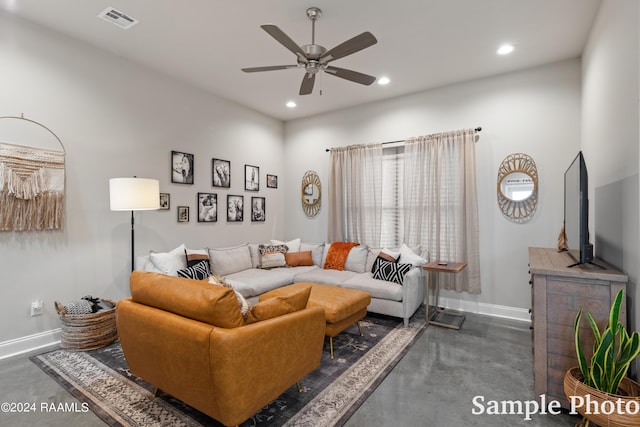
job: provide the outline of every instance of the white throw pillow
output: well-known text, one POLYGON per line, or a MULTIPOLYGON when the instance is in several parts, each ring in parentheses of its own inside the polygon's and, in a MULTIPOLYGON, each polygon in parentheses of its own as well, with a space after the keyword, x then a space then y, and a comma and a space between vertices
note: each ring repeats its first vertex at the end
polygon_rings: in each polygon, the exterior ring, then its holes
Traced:
POLYGON ((427 263, 427 260, 423 258, 416 254, 413 250, 403 243, 400 249, 400 257, 398 261, 400 263, 407 264, 411 264, 414 266, 422 266, 427 263))
POLYGON ((177 271, 187 268, 187 264, 185 252, 185 245, 183 244, 169 252, 164 253, 160 253, 152 251, 149 254, 149 258, 154 267, 161 271, 164 274, 173 276, 177 276, 177 271))
POLYGON ((252 264, 250 252, 248 243, 240 246, 221 248, 209 248, 209 256, 212 273, 222 276, 224 276, 246 270, 252 268, 252 264))
POLYGON ((288 252, 300 252, 301 239, 297 238, 286 242, 277 240, 270 240, 271 245, 286 245, 288 248, 288 252))
POLYGON ((322 267, 322 260, 324 249, 325 243, 301 243, 300 248, 300 252, 308 251, 312 251, 312 257, 313 261, 316 266, 322 267))
POLYGON ((345 269, 351 271, 358 273, 362 273, 365 272, 366 262, 367 262, 368 248, 367 246, 356 246, 351 249, 349 253, 345 262, 345 269))

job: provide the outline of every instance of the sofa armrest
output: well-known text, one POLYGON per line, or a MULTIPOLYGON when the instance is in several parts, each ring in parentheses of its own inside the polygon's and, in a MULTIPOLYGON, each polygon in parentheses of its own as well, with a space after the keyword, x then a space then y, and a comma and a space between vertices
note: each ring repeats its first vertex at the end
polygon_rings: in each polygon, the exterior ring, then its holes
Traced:
POLYGON ((211 380, 214 385, 215 406, 220 413, 219 420, 228 425, 239 424, 312 371, 320 364, 324 340, 325 324, 324 310, 319 307, 310 307, 303 310, 233 329, 214 328, 211 332, 211 353, 210 364, 211 380), (240 414, 233 418, 223 418, 232 414, 240 414))
POLYGON ((425 287, 423 269, 420 267, 414 267, 405 275, 404 279, 402 292, 403 294, 403 317, 406 319, 412 315, 415 311, 425 300, 425 287))

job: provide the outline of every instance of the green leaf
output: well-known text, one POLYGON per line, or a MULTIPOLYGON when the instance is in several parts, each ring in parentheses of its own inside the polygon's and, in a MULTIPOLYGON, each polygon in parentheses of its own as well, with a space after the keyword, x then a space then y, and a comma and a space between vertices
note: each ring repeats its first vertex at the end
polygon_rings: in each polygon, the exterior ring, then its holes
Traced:
POLYGON ((591 385, 591 378, 587 364, 586 359, 582 350, 579 335, 579 327, 581 319, 582 313, 582 308, 578 312, 574 321, 574 342, 576 350, 576 354, 578 361, 580 369, 583 375, 585 384, 591 385))
POLYGON ((591 315, 591 314, 587 312, 587 318, 594 335, 594 353, 596 349, 596 347, 600 346, 601 339, 601 335, 598 327, 595 321, 591 315))
POLYGON ((624 296, 624 293, 622 289, 620 289, 616 296, 616 297, 610 311, 609 321, 609 325, 612 329, 615 327, 614 333, 617 332, 617 329, 621 304, 624 296))

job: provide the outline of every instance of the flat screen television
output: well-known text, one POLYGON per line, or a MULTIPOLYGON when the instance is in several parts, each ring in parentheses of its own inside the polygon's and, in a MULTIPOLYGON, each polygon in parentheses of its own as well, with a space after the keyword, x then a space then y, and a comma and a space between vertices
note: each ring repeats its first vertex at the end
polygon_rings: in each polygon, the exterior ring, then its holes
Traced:
POLYGON ((593 246, 589 241, 589 230, 588 226, 589 218, 588 184, 588 175, 583 153, 579 152, 566 171, 564 175, 564 226, 567 250, 575 262, 570 267, 586 264, 592 264, 593 256, 593 246))

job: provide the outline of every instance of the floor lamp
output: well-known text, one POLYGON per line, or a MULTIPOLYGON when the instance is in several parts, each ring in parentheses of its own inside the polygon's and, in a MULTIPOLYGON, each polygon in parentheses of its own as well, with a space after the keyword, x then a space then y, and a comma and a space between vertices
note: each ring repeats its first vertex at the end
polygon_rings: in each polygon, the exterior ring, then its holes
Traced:
POLYGON ((134 211, 141 210, 156 210, 160 208, 159 201, 159 181, 155 179, 135 178, 113 178, 109 180, 110 198, 110 209, 113 211, 131 211, 131 270, 133 273, 134 267, 134 211))

